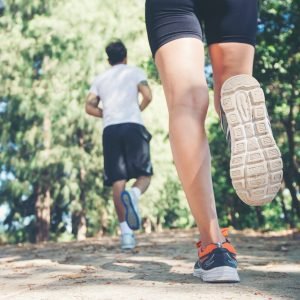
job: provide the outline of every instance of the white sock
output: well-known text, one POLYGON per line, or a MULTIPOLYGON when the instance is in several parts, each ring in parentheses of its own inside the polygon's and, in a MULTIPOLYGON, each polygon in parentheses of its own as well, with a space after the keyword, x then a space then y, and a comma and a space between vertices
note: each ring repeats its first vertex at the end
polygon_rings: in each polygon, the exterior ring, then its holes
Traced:
POLYGON ((121 234, 129 234, 133 232, 129 227, 126 221, 125 221, 123 222, 122 222, 118 225, 120 225, 121 234))
POLYGON ((131 191, 135 196, 138 201, 141 195, 141 190, 137 187, 133 187, 132 186, 131 191))

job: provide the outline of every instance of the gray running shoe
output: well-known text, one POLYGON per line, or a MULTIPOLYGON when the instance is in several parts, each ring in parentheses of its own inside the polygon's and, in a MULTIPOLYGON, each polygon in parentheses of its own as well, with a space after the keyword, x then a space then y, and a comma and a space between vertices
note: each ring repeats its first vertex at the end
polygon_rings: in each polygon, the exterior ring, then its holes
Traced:
POLYGON ((249 205, 258 206, 271 202, 275 197, 280 188, 283 174, 282 169, 283 166, 280 151, 275 142, 271 128, 266 107, 264 94, 259 84, 256 79, 248 75, 243 74, 232 77, 225 81, 222 87, 221 94, 221 123, 231 149, 230 172, 233 186, 237 194, 242 201, 249 205))
POLYGON ((131 233, 121 234, 121 249, 123 250, 127 250, 134 249, 136 245, 136 242, 134 234, 131 233))

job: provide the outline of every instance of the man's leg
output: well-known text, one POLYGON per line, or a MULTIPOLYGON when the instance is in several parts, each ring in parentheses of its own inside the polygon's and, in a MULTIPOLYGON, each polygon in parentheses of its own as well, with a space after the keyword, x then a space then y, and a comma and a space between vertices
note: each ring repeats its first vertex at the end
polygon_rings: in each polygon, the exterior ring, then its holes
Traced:
POLYGON ((121 200, 121 194, 125 189, 126 182, 125 180, 121 180, 113 183, 113 198, 119 222, 121 233, 121 248, 125 250, 133 249, 136 245, 136 243, 134 235, 132 231, 125 220, 125 210, 123 204, 121 200))
POLYGON ((141 223, 138 206, 138 202, 140 198, 141 195, 146 191, 150 184, 151 180, 151 176, 141 176, 136 179, 136 180, 132 186, 129 190, 126 190, 121 193, 121 199, 125 208, 125 218, 127 222, 129 227, 133 230, 138 230, 140 227, 141 223))
POLYGON ((139 193, 138 197, 144 193, 148 188, 150 184, 151 180, 151 176, 142 176, 138 177, 132 186, 132 188, 134 191, 136 187, 139 191, 139 193))
POLYGON ((125 190, 126 182, 125 180, 121 180, 113 183, 112 189, 113 191, 113 198, 116 211, 118 217, 119 223, 121 223, 125 221, 125 212, 124 207, 121 201, 121 193, 125 190))
POLYGON ((137 208, 137 203, 142 194, 146 193, 145 192, 148 188, 150 184, 151 180, 151 176, 141 176, 139 177, 138 177, 132 186, 130 190, 130 191, 132 194, 134 199, 132 199, 135 203, 137 208))
POLYGON ((206 117, 209 102, 207 85, 204 73, 204 51, 203 44, 200 40, 193 38, 183 38, 172 41, 166 44, 159 49, 156 54, 155 59, 160 75, 164 89, 167 101, 169 113, 169 126, 171 147, 178 174, 200 233, 203 247, 211 243, 223 242, 224 238, 220 230, 218 222, 211 176, 211 159, 209 147, 204 125, 206 117))
POLYGON ((126 168, 128 173, 128 177, 136 179, 131 188, 122 193, 121 198, 125 208, 125 218, 129 226, 133 230, 139 230, 141 223, 138 206, 138 201, 140 197, 147 189, 150 183, 152 174, 153 174, 150 156, 150 145, 151 135, 143 125, 139 124, 127 124, 124 128, 123 137, 124 135, 124 148, 126 160, 126 168))

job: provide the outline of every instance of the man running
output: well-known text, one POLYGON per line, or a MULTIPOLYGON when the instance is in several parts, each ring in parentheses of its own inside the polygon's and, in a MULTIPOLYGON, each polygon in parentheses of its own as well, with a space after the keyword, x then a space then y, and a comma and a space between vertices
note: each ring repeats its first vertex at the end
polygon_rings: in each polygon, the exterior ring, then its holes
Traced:
POLYGON ((141 112, 148 106, 152 99, 152 94, 147 82, 146 74, 139 68, 127 65, 127 49, 121 41, 117 40, 107 45, 106 50, 108 61, 111 67, 102 74, 96 77, 92 85, 86 101, 86 112, 90 115, 104 119, 103 120, 104 185, 112 186, 114 203, 120 225, 121 235, 121 249, 131 249, 135 247, 136 243, 133 231, 140 229, 140 219, 138 209, 138 202, 140 197, 147 189, 150 183, 153 172, 150 157, 150 151, 149 144, 151 139, 151 135, 144 126, 142 121, 141 112), (134 178, 136 180, 130 189, 126 190, 126 182, 134 178), (142 101, 139 103, 139 94, 142 94, 142 101))

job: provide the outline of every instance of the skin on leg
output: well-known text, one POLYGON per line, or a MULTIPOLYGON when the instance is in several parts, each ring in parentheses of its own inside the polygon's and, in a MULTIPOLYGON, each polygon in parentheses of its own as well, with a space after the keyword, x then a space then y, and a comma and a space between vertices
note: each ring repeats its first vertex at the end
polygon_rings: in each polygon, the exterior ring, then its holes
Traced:
POLYGON ((142 195, 148 188, 150 184, 151 180, 151 176, 141 176, 139 177, 138 177, 136 181, 134 183, 132 187, 138 187, 141 192, 142 195))
POLYGON ((211 175, 211 159, 209 147, 204 125, 209 102, 207 85, 204 72, 204 50, 203 43, 199 40, 195 38, 182 38, 170 42, 162 46, 157 52, 155 58, 162 82, 167 101, 169 113, 169 128, 171 147, 177 171, 190 206, 193 215, 200 232, 202 242, 204 246, 210 243, 223 242, 224 238, 221 233, 218 222, 215 204, 211 175))
POLYGON ((214 89, 214 96, 215 108, 219 116, 220 114, 220 108, 221 88, 224 82, 229 78, 233 76, 241 74, 245 74, 252 75, 253 68, 253 64, 255 49, 252 45, 241 43, 217 43, 209 46, 209 52, 213 69, 214 89))
POLYGON ((125 210, 120 196, 122 191, 124 191, 126 185, 126 181, 125 180, 121 180, 113 183, 112 189, 113 191, 113 198, 116 211, 118 218, 118 219, 120 223, 125 221, 125 210))

